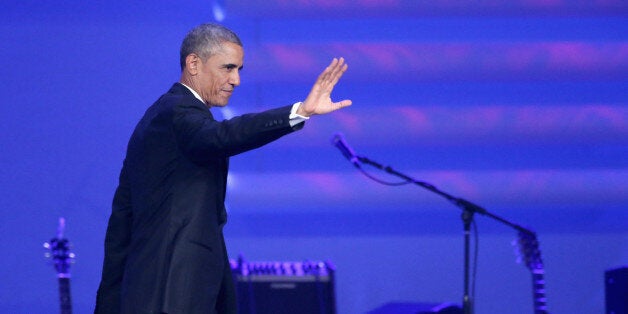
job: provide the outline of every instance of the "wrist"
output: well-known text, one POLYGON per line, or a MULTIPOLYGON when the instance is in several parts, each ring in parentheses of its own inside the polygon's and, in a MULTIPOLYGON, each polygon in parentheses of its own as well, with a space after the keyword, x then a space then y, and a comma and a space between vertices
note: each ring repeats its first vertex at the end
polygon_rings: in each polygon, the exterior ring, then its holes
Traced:
POLYGON ((307 119, 308 118, 310 117, 310 114, 306 112, 303 108, 303 102, 299 102, 294 104, 291 111, 291 115, 296 115, 307 119))

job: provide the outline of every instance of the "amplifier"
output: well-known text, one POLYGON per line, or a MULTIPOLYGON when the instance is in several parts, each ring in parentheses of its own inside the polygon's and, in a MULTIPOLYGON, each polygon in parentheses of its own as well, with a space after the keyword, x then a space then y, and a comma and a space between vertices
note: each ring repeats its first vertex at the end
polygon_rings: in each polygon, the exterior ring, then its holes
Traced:
POLYGON ((262 261, 246 262, 241 257, 236 261, 231 260, 231 267, 236 287, 239 314, 336 314, 334 278, 335 267, 329 262, 308 261, 298 262, 266 262, 262 261))

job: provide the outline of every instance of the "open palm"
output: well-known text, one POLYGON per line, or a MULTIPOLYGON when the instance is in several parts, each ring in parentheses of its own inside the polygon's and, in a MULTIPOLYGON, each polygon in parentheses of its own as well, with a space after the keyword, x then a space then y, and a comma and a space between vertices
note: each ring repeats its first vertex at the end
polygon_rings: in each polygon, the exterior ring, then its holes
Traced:
POLYGON ((320 74, 307 97, 296 113, 306 117, 314 115, 325 114, 351 105, 351 100, 344 100, 337 102, 333 102, 331 98, 331 92, 338 81, 342 76, 348 67, 343 57, 339 59, 334 58, 329 66, 320 74))

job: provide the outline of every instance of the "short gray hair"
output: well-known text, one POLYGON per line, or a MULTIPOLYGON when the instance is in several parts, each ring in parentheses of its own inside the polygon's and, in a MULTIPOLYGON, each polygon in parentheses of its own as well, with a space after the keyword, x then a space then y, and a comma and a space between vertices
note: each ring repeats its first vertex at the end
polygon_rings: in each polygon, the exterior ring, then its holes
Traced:
POLYGON ((238 36, 232 31, 224 26, 212 23, 206 23, 198 26, 193 29, 187 34, 182 43, 180 51, 180 62, 181 70, 185 69, 185 61, 187 56, 193 53, 198 54, 204 63, 206 60, 217 52, 223 42, 230 42, 238 45, 242 47, 242 44, 238 36))

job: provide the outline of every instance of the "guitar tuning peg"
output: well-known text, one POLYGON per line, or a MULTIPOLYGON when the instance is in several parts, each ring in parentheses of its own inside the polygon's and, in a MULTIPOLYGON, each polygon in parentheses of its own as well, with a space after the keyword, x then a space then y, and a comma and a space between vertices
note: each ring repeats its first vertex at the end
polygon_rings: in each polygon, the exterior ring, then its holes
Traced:
POLYGON ((49 249, 51 248, 49 247, 51 247, 49 242, 44 242, 43 245, 44 248, 49 249))
POLYGON ((515 252, 519 251, 517 250, 517 246, 518 246, 515 240, 513 240, 510 242, 511 246, 515 252))
POLYGON ((521 239, 514 239, 511 241, 511 245, 516 248, 520 248, 522 241, 521 243, 521 239))
POLYGON ((522 262, 522 257, 519 250, 516 249, 518 248, 514 248, 514 254, 516 258, 515 260, 518 264, 522 262))
POLYGON ((44 257, 48 259, 51 258, 52 255, 50 254, 52 253, 46 252, 44 253, 44 257))

